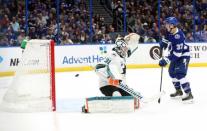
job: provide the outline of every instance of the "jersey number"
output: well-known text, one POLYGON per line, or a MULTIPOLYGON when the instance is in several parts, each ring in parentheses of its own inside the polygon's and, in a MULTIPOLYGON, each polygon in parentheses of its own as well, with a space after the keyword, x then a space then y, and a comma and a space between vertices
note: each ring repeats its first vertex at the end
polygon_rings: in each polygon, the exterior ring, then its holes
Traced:
POLYGON ((176 49, 179 50, 183 49, 183 45, 182 44, 178 44, 177 46, 176 44, 176 49))

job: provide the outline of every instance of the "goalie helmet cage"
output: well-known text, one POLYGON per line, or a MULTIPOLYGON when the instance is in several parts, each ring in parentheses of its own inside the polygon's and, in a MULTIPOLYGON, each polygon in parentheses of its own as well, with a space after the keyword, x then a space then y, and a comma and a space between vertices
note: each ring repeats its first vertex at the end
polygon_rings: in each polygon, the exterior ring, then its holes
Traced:
POLYGON ((56 107, 55 86, 55 71, 54 46, 55 44, 53 40, 41 40, 35 39, 33 40, 29 40, 26 47, 19 64, 14 76, 13 80, 10 86, 4 96, 1 105, 1 109, 6 111, 19 112, 27 112, 50 111, 56 111, 56 107))

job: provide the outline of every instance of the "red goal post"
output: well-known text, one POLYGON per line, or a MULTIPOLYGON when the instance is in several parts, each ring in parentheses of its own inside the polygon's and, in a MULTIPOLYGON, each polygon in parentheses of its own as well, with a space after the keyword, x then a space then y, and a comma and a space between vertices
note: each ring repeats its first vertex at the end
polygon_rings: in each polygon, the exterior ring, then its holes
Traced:
POLYGON ((51 93, 52 107, 53 107, 52 110, 55 111, 56 111, 56 97, 55 82, 55 49, 54 51, 55 44, 54 40, 51 40, 50 43, 50 49, 51 53, 49 54, 51 54, 50 58, 51 72, 51 82, 50 80, 51 84, 51 93))

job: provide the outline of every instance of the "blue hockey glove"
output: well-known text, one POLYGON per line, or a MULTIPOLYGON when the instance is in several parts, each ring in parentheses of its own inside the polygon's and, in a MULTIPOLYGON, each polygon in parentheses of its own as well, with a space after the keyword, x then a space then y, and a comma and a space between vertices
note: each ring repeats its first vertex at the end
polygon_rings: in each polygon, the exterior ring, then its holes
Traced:
POLYGON ((162 58, 159 62, 159 66, 164 67, 168 64, 168 60, 164 58, 162 58))
POLYGON ((167 39, 163 38, 162 38, 162 41, 158 44, 160 44, 161 51, 162 49, 166 49, 169 43, 170 45, 170 43, 167 39))

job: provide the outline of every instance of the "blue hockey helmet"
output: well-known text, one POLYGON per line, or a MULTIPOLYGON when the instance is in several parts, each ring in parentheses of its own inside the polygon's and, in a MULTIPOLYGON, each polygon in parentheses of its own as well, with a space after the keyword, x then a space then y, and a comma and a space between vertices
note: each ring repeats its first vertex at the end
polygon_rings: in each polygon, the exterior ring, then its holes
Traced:
POLYGON ((178 21, 175 17, 169 17, 165 19, 165 22, 171 24, 175 26, 177 26, 179 22, 178 21))

